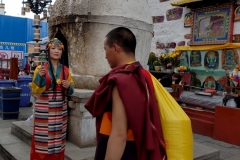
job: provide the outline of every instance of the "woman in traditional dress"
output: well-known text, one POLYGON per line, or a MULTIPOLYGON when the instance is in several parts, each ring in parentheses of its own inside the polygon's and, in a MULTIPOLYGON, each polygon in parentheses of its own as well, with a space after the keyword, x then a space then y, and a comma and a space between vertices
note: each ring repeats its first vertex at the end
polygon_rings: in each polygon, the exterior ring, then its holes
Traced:
POLYGON ((64 156, 68 115, 67 111, 66 96, 68 94, 72 94, 74 90, 73 85, 73 81, 70 73, 67 67, 60 63, 61 59, 63 63, 63 58, 62 54, 64 50, 64 47, 61 41, 55 38, 46 45, 47 59, 48 61, 41 65, 36 68, 34 74, 32 85, 32 93, 37 95, 35 106, 34 131, 33 132, 31 150, 30 160, 64 160, 64 156))

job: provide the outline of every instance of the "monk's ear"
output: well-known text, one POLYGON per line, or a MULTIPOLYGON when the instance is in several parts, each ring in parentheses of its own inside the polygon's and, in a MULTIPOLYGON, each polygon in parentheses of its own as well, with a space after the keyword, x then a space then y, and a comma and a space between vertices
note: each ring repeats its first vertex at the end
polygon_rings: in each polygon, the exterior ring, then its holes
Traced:
POLYGON ((122 50, 122 48, 118 45, 114 43, 113 45, 114 49, 114 50, 116 53, 120 53, 122 50))

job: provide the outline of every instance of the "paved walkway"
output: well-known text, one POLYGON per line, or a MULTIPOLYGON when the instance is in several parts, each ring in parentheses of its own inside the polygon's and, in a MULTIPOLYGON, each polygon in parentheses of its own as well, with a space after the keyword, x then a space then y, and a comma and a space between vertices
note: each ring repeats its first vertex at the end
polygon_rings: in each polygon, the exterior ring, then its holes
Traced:
MULTIPOLYGON (((25 120, 32 115, 32 107, 23 107, 25 108, 20 108, 20 112, 18 120, 2 120, 0 117, 0 128, 11 128, 12 121, 13 122, 18 121, 25 120)), ((2 156, 0 154, 0 160, 4 160, 2 156)))
POLYGON ((0 117, 0 128, 11 128, 11 123, 17 121, 25 120, 32 115, 32 107, 22 107, 18 110, 20 111, 19 117, 18 119, 8 120, 2 120, 0 117))
POLYGON ((223 160, 240 160, 240 146, 233 145, 223 142, 215 140, 209 137, 204 136, 196 134, 194 134, 194 141, 201 144, 217 149, 220 151, 220 159, 223 160))
MULTIPOLYGON (((215 148, 220 150, 220 159, 223 160, 240 160, 240 146, 237 146, 226 143, 219 141, 213 139, 208 137, 196 134, 194 134, 194 141, 196 142, 210 147, 215 148)), ((32 113, 32 107, 27 107, 29 108, 20 108, 20 113, 18 121, 23 120, 24 120, 28 118, 32 113)), ((2 120, 0 117, 0 128, 11 128, 11 123, 17 120, 2 120)), ((1 158, 0 156, 0 160, 3 160, 2 156, 1 158)))

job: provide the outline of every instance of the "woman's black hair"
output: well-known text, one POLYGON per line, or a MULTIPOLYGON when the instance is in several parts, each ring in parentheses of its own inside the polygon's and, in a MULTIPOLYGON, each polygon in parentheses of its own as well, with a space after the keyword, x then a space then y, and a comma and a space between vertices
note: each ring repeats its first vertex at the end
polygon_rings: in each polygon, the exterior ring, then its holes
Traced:
MULTIPOLYGON (((50 71, 52 75, 53 92, 53 95, 52 100, 56 100, 56 88, 57 84, 56 82, 56 78, 53 71, 53 69, 54 71, 53 66, 50 59, 50 47, 46 49, 47 55, 46 53, 46 58, 50 66, 50 71)), ((64 64, 64 58, 63 53, 64 55, 64 49, 62 49, 62 53, 61 58, 59 62, 61 63, 62 69, 62 80, 65 80, 66 79, 65 75, 64 64)), ((62 88, 62 101, 65 101, 65 88, 62 88)), ((57 72, 57 67, 56 70, 57 72)))
MULTIPOLYGON (((62 80, 66 80, 65 74, 64 63, 64 51, 63 49, 61 58, 62 70, 62 80)), ((62 88, 62 100, 65 101, 65 88, 62 88)))
POLYGON ((52 100, 56 100, 56 79, 54 75, 53 68, 53 66, 50 59, 50 54, 49 56, 50 52, 50 49, 45 51, 47 52, 46 57, 46 58, 50 67, 50 70, 52 77, 53 93, 53 95, 52 100))

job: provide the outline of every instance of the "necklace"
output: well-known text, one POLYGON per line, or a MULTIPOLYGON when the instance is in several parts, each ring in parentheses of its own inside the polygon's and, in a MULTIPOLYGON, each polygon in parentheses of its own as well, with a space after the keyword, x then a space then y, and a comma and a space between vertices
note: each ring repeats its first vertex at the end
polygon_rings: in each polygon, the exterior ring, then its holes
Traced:
POLYGON ((56 80, 56 82, 59 86, 61 83, 61 79, 57 77, 57 66, 56 69, 54 67, 54 76, 56 80))

